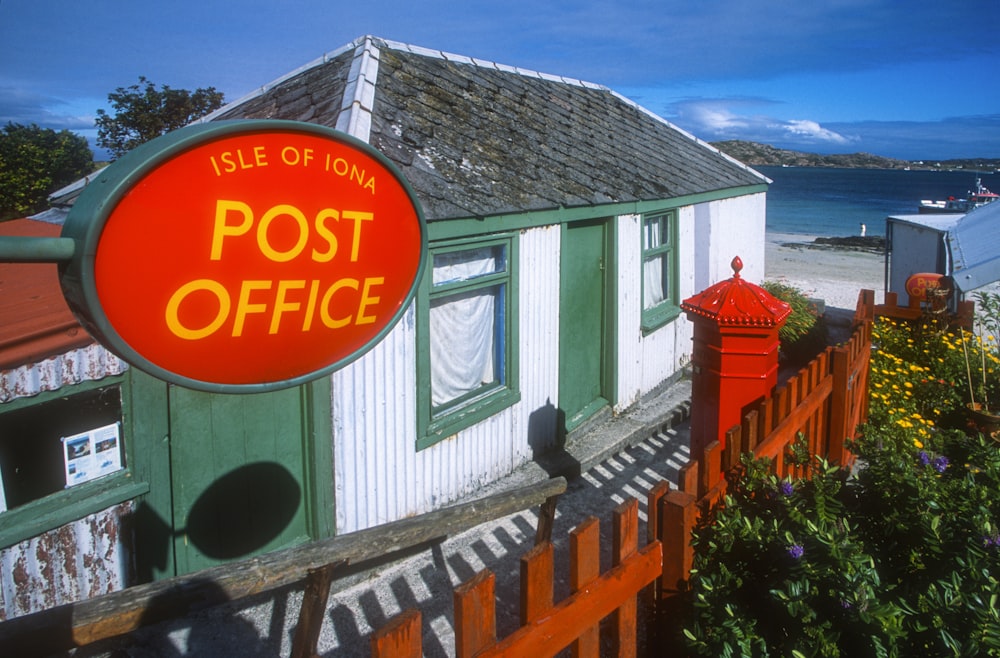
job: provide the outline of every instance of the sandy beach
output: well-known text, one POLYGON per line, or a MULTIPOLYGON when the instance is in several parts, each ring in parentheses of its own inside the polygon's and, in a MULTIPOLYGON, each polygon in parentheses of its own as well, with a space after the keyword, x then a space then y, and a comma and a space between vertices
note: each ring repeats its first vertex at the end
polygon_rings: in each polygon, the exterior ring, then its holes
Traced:
POLYGON ((824 300, 827 307, 855 310, 859 290, 866 288, 876 290, 876 299, 881 299, 885 281, 884 257, 881 253, 814 244, 815 236, 767 233, 765 279, 794 286, 808 296, 824 300))

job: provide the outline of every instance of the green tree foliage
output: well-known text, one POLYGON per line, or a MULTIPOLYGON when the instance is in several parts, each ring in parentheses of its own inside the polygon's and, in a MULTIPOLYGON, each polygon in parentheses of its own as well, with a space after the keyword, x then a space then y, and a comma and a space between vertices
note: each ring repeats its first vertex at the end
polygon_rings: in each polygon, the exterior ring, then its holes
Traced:
POLYGON ((10 123, 0 132, 0 220, 22 217, 38 212, 46 208, 48 194, 91 172, 94 168, 93 156, 86 139, 67 130, 57 131, 50 129, 44 129, 34 124, 29 126, 10 123))
POLYGON ((138 84, 127 87, 120 87, 108 95, 108 100, 114 111, 114 116, 101 109, 97 109, 98 146, 107 149, 116 159, 135 147, 170 131, 182 127, 222 106, 225 96, 213 87, 200 88, 192 92, 182 89, 173 89, 166 85, 157 90, 155 84, 141 75, 138 84))

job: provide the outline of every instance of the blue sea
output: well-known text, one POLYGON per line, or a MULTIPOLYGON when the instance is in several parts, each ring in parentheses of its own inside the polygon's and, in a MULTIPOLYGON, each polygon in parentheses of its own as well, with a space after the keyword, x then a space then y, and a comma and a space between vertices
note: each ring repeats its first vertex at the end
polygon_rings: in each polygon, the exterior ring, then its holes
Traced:
POLYGON ((885 218, 891 215, 917 214, 920 199, 944 199, 949 196, 964 197, 968 191, 974 188, 977 175, 981 177, 983 185, 995 192, 1000 188, 1000 174, 977 173, 972 171, 919 171, 758 166, 754 168, 774 181, 768 190, 766 227, 768 232, 812 235, 830 237, 860 235, 860 224, 866 224, 866 235, 885 235, 885 218))

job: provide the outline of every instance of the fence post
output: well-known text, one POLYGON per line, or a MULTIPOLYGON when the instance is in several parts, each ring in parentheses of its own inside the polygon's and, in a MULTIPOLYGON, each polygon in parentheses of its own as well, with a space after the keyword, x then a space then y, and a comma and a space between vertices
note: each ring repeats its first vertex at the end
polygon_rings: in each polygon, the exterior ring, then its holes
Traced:
POLYGON ((696 495, 698 494, 698 484, 700 480, 700 466, 697 458, 694 458, 678 470, 678 488, 683 491, 696 495))
POLYGON ((846 348, 838 348, 833 351, 832 370, 833 382, 831 394, 828 459, 841 465, 845 464, 844 442, 848 435, 849 403, 849 355, 846 348))
POLYGON ((370 642, 372 658, 421 658, 422 651, 421 612, 416 609, 409 609, 392 618, 388 624, 378 629, 372 634, 370 642))
POLYGON ((520 559, 520 620, 522 627, 542 617, 553 605, 553 583, 554 579, 553 552, 553 546, 551 542, 545 542, 534 547, 520 559))
POLYGON ((723 447, 719 441, 712 441, 706 448, 699 465, 700 477, 700 483, 698 491, 698 497, 700 498, 704 496, 715 487, 722 477, 722 459, 723 447))
POLYGON ((298 622, 294 636, 290 656, 294 658, 310 658, 316 654, 318 641, 328 600, 332 577, 335 570, 339 567, 344 565, 345 561, 339 561, 326 566, 307 570, 306 584, 298 622))
POLYGON ((663 570, 661 580, 661 597, 669 597, 685 590, 687 581, 693 562, 693 550, 690 544, 691 534, 695 526, 698 514, 697 499, 689 493, 678 491, 672 491, 662 500, 660 508, 661 519, 659 524, 660 532, 659 539, 663 547, 663 570))
MULTIPOLYGON (((616 507, 613 513, 612 546, 612 566, 619 566, 630 556, 638 551, 638 500, 631 498, 616 507)), ((617 655, 621 658, 635 658, 637 643, 637 598, 632 596, 613 613, 613 624, 615 640, 617 645, 617 655)))
MULTIPOLYGON (((589 517, 570 533, 570 593, 577 593, 600 577, 600 533, 599 522, 596 517, 589 517)), ((572 658, 598 658, 600 650, 600 628, 597 624, 586 629, 571 645, 572 658)))
POLYGON ((456 658, 471 658, 478 652, 496 643, 495 597, 495 575, 487 569, 480 572, 472 579, 454 589, 454 609, 456 658))

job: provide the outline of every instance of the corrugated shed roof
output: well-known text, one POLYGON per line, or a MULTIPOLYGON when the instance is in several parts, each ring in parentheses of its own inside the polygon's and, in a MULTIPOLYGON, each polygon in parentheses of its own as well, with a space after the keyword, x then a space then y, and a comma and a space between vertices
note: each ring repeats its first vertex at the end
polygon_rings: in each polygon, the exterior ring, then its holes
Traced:
POLYGON ((666 199, 769 182, 766 178, 605 87, 367 37, 281 79, 213 114, 211 119, 266 118, 307 121, 333 127, 346 125, 343 113, 369 112, 368 141, 398 165, 421 201, 428 221, 617 203, 666 199), (370 90, 357 94, 353 87, 362 52, 368 53, 370 90))
MULTIPOLYGON (((0 371, 93 343, 93 339, 79 324, 64 300, 55 264, 15 263, 0 263, 0 371)), ((60 226, 29 219, 0 222, 0 235, 22 237, 57 237, 61 230, 60 226)))
POLYGON ((1000 224, 1000 200, 968 212, 947 234, 953 258, 953 277, 957 285, 964 291, 977 289, 1000 280, 1000 233, 997 229, 1000 224))
POLYGON ((919 214, 890 216, 888 220, 920 227, 939 232, 947 244, 951 260, 951 275, 959 288, 966 292, 1000 281, 1000 233, 997 229, 1000 224, 1000 202, 995 202, 975 209, 965 214, 919 214))

